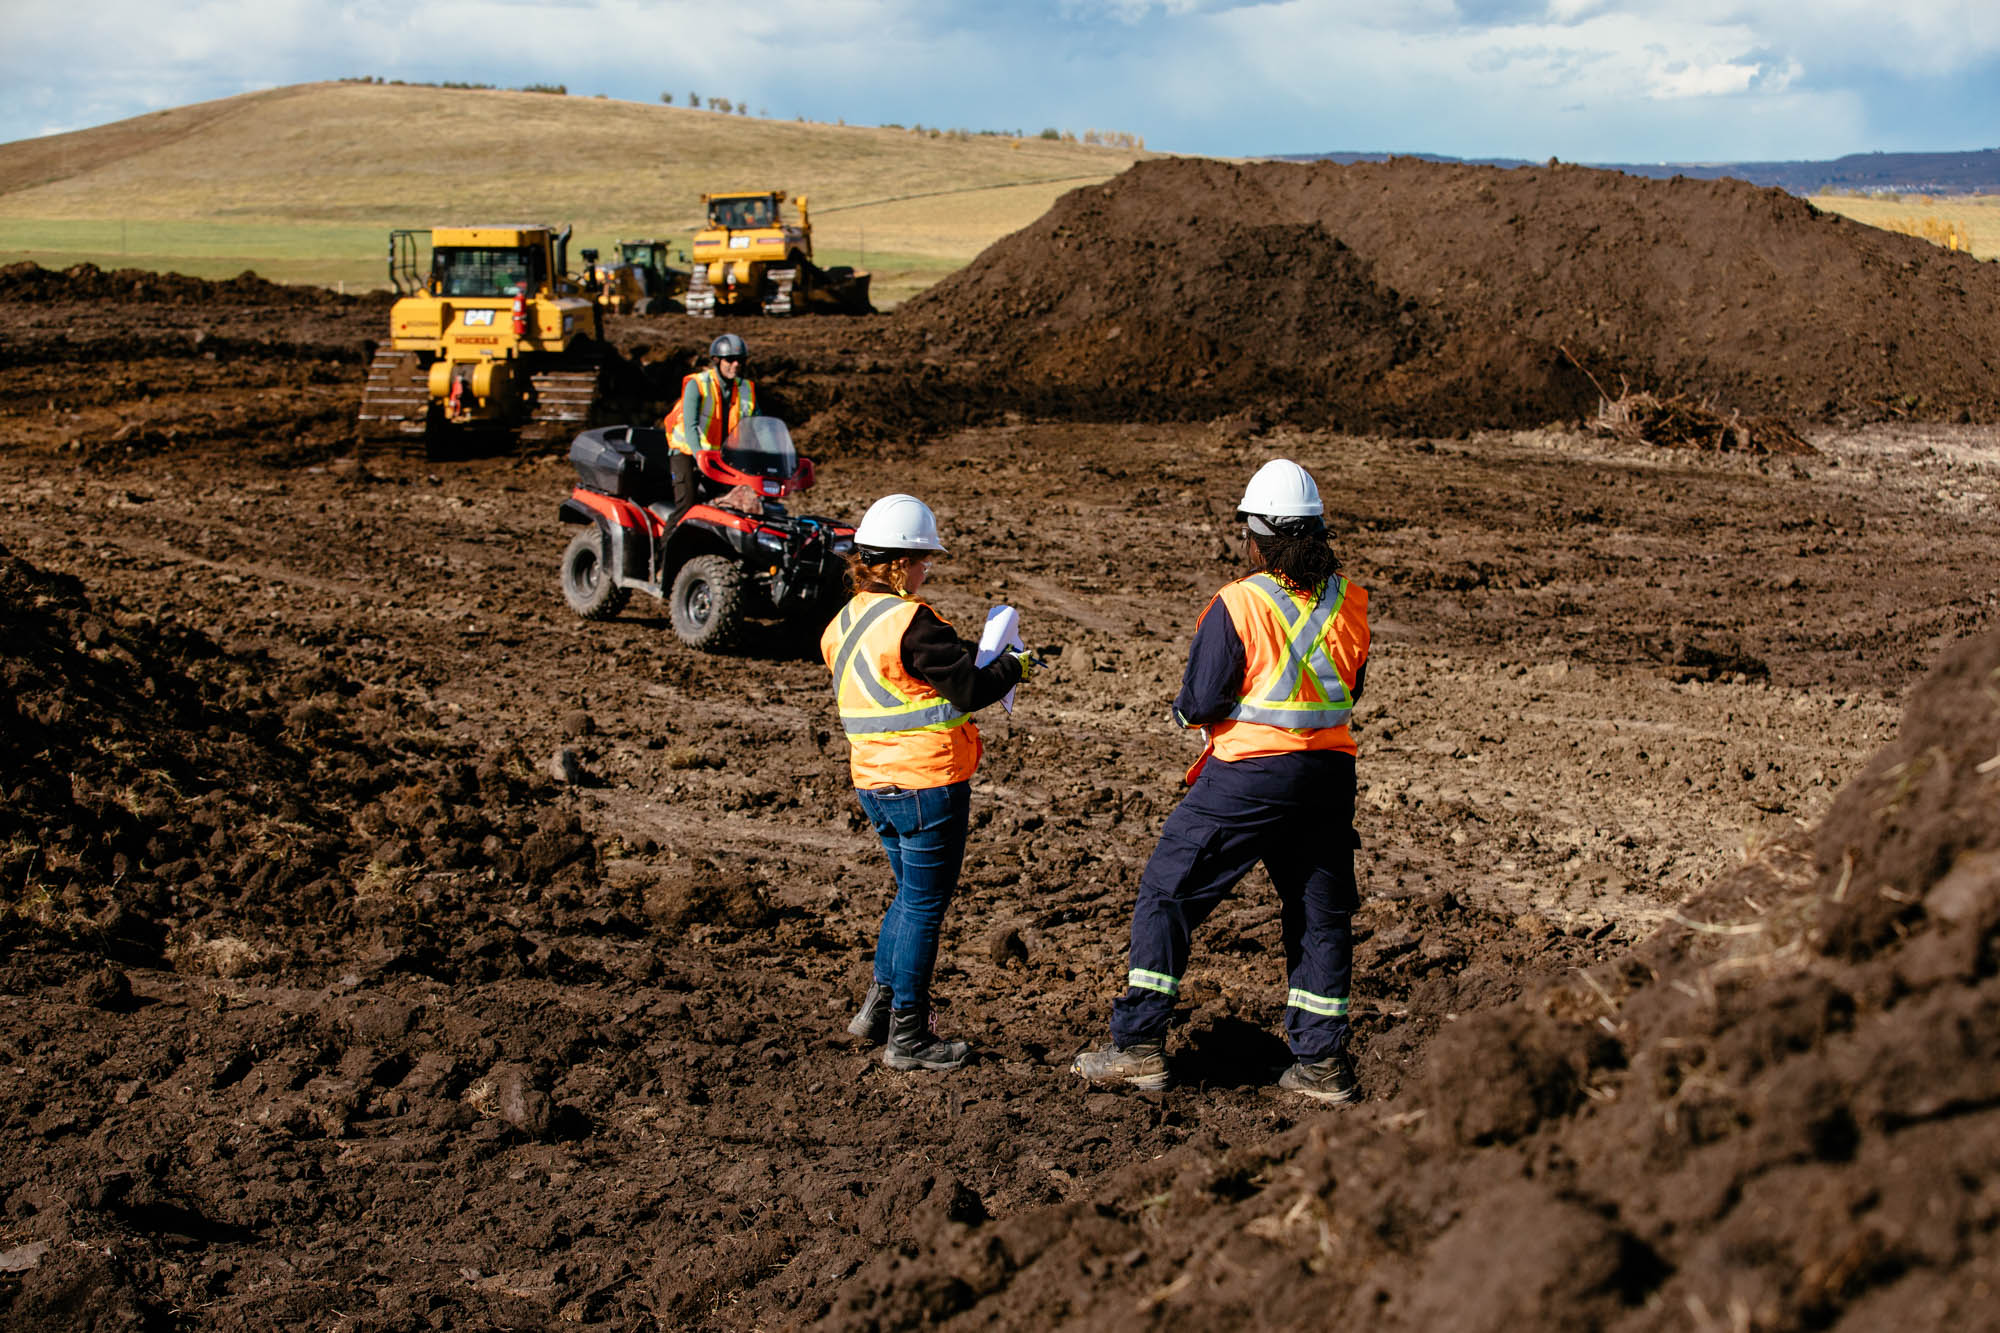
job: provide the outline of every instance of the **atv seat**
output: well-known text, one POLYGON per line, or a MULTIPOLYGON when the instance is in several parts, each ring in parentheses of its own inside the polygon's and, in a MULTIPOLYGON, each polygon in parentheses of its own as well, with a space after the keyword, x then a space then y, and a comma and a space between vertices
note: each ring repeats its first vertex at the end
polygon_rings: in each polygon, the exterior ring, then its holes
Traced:
POLYGON ((669 450, 665 432, 657 428, 616 426, 585 430, 573 440, 569 456, 584 484, 646 506, 658 501, 674 502, 669 450))

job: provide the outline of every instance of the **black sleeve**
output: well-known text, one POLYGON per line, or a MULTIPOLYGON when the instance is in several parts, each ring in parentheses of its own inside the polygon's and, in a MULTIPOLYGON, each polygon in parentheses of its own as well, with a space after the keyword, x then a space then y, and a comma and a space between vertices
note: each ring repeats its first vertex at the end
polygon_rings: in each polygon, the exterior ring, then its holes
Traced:
POLYGON ((929 607, 920 606, 899 645, 904 666, 911 674, 927 682, 952 705, 971 714, 999 700, 1019 683, 1020 667, 1012 655, 1005 653, 984 668, 974 666, 976 646, 959 639, 929 607))
POLYGON ((1191 646, 1180 692, 1174 704, 1175 716, 1184 727, 1217 722, 1228 716, 1241 697, 1245 667, 1245 651, 1226 608, 1219 597, 1213 600, 1199 621, 1191 646))

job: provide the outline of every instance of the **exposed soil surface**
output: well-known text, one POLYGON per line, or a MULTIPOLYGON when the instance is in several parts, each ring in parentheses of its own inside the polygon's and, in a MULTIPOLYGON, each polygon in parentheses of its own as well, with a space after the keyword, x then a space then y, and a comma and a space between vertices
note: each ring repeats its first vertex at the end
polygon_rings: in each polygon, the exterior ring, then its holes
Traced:
MULTIPOLYGON (((1060 664, 988 721, 965 888, 946 925, 939 1024, 982 1054, 955 1076, 894 1075, 845 1036, 889 878, 851 793, 823 668, 771 632, 730 658, 691 653, 643 599, 604 625, 571 617, 555 585, 569 467, 554 453, 443 462, 353 437, 352 413, 379 307, 13 299, 0 306, 0 794, 0 1314, 9 1328, 830 1327, 1324 1327, 1334 1319, 1393 1329, 1983 1327, 1998 1283, 2000 760, 2000 438, 1987 426, 1805 424, 1818 455, 1786 459, 1654 449, 1562 429, 1351 435, 1244 410, 1210 422, 1168 372, 1122 423, 910 348, 911 330, 948 325, 943 294, 904 317, 773 322, 749 330, 769 396, 829 457, 808 508, 848 516, 895 488, 929 498, 953 547, 932 591, 960 625, 1007 600, 1060 664), (1282 454, 1307 464, 1329 495, 1348 572, 1369 588, 1378 646, 1363 710, 1357 1045, 1368 1102, 1329 1112, 1276 1092, 1282 979, 1276 905, 1260 873, 1200 932, 1167 1094, 1091 1093, 1063 1071, 1074 1050, 1102 1038, 1135 885, 1189 753, 1161 720, 1201 603, 1230 573, 1229 512, 1255 463, 1282 454), (880 430, 868 404, 892 388, 913 430, 880 430)), ((1370 277, 1343 348, 1391 368, 1432 365, 1465 325, 1339 221, 1314 260, 1330 283, 1370 277)), ((619 321, 620 350, 671 384, 712 323, 619 321)))
POLYGON ((1063 406, 1113 419, 1248 412, 1307 425, 1378 426, 1419 432, 1551 422, 1594 411, 1598 382, 1614 397, 1622 386, 1713 399, 1724 409, 1785 415, 2000 419, 2000 267, 1820 212, 1799 198, 1733 181, 1650 180, 1567 166, 1505 170, 1404 160, 1351 166, 1168 160, 1141 163, 1106 185, 1073 191, 1035 224, 995 244, 974 264, 904 305, 894 322, 913 345, 970 359, 1063 406))

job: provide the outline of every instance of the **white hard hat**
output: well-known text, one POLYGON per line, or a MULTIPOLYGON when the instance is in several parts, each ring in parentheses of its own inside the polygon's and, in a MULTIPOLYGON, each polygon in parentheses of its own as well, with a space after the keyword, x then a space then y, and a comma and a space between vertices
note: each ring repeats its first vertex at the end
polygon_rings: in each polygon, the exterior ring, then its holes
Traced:
POLYGON ((897 553, 909 551, 943 552, 933 512, 924 502, 908 494, 897 493, 880 498, 871 505, 854 534, 855 545, 876 553, 897 553))
POLYGON ((1288 459, 1275 459, 1263 465, 1252 477, 1238 507, 1238 512, 1277 518, 1321 517, 1325 512, 1317 485, 1303 467, 1288 459))

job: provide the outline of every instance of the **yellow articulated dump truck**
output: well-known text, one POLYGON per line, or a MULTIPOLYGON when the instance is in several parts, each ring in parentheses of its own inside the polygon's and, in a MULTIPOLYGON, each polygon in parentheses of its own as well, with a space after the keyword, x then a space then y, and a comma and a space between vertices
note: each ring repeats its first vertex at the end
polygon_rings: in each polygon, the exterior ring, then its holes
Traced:
POLYGON ((376 351, 358 414, 364 430, 432 436, 475 432, 510 433, 531 439, 558 439, 590 425, 604 393, 606 359, 598 304, 565 274, 569 227, 507 224, 394 231, 390 236, 390 279, 400 297, 390 311, 390 340, 376 351), (428 265, 419 258, 425 241, 429 247, 428 265))
POLYGON ((719 311, 786 315, 809 309, 837 313, 872 313, 868 292, 869 274, 846 267, 819 269, 813 262, 812 236, 806 196, 796 198, 797 221, 788 220, 780 210, 787 196, 780 190, 704 194, 707 225, 692 238, 692 269, 684 302, 689 315, 712 316, 719 311))

